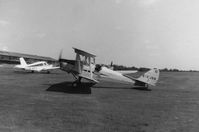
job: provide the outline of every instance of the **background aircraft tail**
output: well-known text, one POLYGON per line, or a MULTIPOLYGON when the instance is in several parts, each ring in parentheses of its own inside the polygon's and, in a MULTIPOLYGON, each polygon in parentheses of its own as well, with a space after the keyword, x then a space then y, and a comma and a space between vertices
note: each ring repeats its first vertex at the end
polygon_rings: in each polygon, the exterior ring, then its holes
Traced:
POLYGON ((152 69, 147 72, 138 78, 136 79, 136 83, 141 84, 139 83, 146 85, 144 84, 148 84, 154 86, 155 86, 159 78, 159 70, 155 68, 153 69, 152 69))
POLYGON ((23 57, 22 57, 18 60, 20 60, 20 64, 23 66, 26 66, 27 64, 23 57))

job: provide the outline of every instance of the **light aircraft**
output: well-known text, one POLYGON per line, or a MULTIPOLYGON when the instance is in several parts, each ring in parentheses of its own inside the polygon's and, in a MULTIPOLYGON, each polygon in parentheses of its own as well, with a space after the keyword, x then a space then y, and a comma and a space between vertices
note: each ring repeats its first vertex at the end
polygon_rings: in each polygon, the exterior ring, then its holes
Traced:
POLYGON ((126 74, 132 73, 132 71, 131 71, 128 73, 127 71, 123 73, 121 71, 121 73, 117 71, 112 70, 112 69, 102 65, 95 64, 95 58, 96 56, 92 54, 76 48, 73 48, 75 53, 76 53, 76 59, 74 60, 62 59, 62 51, 60 54, 59 61, 60 65, 60 69, 67 72, 67 73, 71 73, 74 76, 75 80, 73 83, 73 85, 81 85, 81 79, 83 78, 90 81, 94 83, 98 83, 99 82, 99 78, 107 78, 115 80, 121 82, 126 82, 134 85, 137 87, 143 87, 148 88, 148 84, 149 85, 155 86, 159 78, 159 70, 155 68, 150 70, 142 75, 138 78, 134 78, 131 76, 126 74))
POLYGON ((46 61, 39 61, 31 64, 27 64, 23 57, 21 57, 20 59, 19 57, 20 63, 20 65, 16 65, 15 68, 23 69, 24 70, 33 72, 37 71, 36 72, 46 71, 44 72, 50 73, 50 70, 57 69, 61 67, 54 67, 53 65, 49 65, 46 61))

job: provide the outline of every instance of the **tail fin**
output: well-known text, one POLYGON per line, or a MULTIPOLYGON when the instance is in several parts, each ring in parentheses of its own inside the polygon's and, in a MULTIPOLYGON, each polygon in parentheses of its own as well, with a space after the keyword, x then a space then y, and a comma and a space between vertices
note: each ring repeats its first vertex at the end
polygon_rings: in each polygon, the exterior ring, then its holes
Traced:
POLYGON ((136 80, 141 82, 147 84, 155 86, 159 78, 159 70, 155 68, 153 69, 152 69, 141 76, 137 79, 136 80))
POLYGON ((18 60, 20 60, 20 64, 23 66, 26 66, 27 64, 23 57, 22 57, 18 60))

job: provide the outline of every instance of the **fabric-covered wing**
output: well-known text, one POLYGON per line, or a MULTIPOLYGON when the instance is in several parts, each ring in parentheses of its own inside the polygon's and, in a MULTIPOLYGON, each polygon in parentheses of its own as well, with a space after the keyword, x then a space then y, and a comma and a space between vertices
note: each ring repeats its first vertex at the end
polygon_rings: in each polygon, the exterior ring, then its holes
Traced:
POLYGON ((76 53, 83 56, 95 58, 97 56, 90 53, 84 51, 76 48, 73 48, 75 52, 76 53))
POLYGON ((100 82, 95 79, 91 77, 89 72, 81 72, 83 73, 79 74, 79 77, 81 77, 87 80, 92 81, 96 83, 100 82))

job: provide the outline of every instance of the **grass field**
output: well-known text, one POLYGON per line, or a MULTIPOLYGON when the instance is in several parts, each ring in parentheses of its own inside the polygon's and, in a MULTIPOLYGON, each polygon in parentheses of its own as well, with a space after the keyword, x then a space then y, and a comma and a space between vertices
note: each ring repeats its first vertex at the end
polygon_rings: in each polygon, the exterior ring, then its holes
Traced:
POLYGON ((199 127, 199 73, 161 73, 160 80, 156 87, 151 87, 151 91, 147 91, 134 89, 127 85, 114 82, 109 82, 105 81, 89 88, 89 85, 84 85, 82 89, 75 89, 71 87, 72 76, 60 71, 55 71, 50 74, 42 74, 36 73, 34 74, 22 72, 16 72, 11 68, 5 68, 1 67, 0 84, 0 131, 7 132, 80 132, 162 132, 194 132, 198 131, 199 127))

